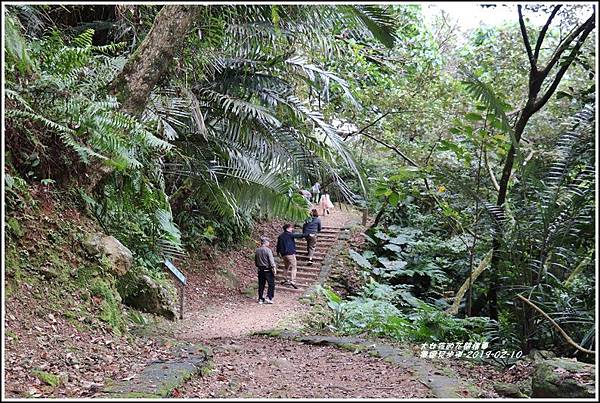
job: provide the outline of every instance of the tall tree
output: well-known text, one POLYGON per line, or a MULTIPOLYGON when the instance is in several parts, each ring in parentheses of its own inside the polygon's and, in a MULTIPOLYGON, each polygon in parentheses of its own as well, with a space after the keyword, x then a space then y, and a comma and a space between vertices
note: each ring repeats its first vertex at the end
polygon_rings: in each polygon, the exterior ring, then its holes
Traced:
POLYGON ((198 13, 199 7, 191 5, 165 5, 156 16, 152 27, 137 50, 131 55, 121 72, 111 84, 111 92, 117 96, 124 111, 133 115, 138 115, 142 113, 146 105, 149 94, 172 63, 174 56, 184 47, 186 35, 193 23, 195 17, 198 13))
MULTIPOLYGON (((122 111, 134 116, 141 115, 146 106, 150 93, 161 78, 167 71, 177 53, 181 51, 185 43, 186 35, 193 23, 195 17, 198 13, 199 7, 192 5, 165 5, 156 16, 150 30, 136 51, 131 55, 120 73, 110 85, 110 92, 117 97, 121 104, 122 111)), ((100 161, 96 161, 90 165, 87 174, 87 191, 95 190, 99 185, 114 169, 100 161)))
MULTIPOLYGON (((565 74, 577 56, 586 39, 595 27, 595 10, 587 20, 573 29, 555 48, 548 62, 540 67, 540 53, 550 25, 562 6, 558 5, 554 6, 546 22, 537 35, 537 39, 534 48, 530 40, 522 13, 522 5, 517 5, 520 29, 530 65, 527 101, 519 113, 518 118, 513 127, 514 139, 506 158, 501 177, 496 205, 500 208, 504 206, 508 193, 508 187, 514 164, 516 151, 522 136, 531 117, 545 105, 555 92, 565 74), (548 85, 543 89, 542 88, 547 81, 548 85)), ((498 265, 500 261, 501 233, 497 232, 493 241, 493 255, 491 263, 492 275, 488 296, 490 315, 492 319, 498 320, 497 294, 499 287, 499 280, 498 265)))

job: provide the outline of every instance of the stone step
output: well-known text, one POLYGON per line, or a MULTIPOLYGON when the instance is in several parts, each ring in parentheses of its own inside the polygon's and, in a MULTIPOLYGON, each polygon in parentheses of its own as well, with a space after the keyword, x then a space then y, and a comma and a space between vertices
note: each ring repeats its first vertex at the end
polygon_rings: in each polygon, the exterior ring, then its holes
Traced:
MULTIPOLYGON (((322 260, 323 260, 326 254, 325 252, 316 250, 313 255, 313 259, 317 259, 318 258, 322 260)), ((300 257, 304 258, 308 258, 308 252, 305 250, 297 250, 296 257, 297 255, 297 259, 300 257)))
MULTIPOLYGON (((321 228, 322 226, 322 230, 334 230, 339 231, 346 228, 342 227, 328 225, 324 225, 322 222, 321 228)), ((302 225, 298 224, 295 224, 295 228, 302 228, 302 225)))
MULTIPOLYGON (((322 239, 317 239, 316 245, 317 247, 322 246, 331 246, 335 244, 336 240, 322 239)), ((305 240, 297 240, 296 242, 296 246, 303 245, 301 246, 306 247, 306 243, 307 244, 305 240)))
MULTIPOLYGON (((317 238, 316 246, 328 245, 332 245, 336 243, 337 239, 329 239, 317 238)), ((296 240, 296 246, 301 245, 305 246, 306 245, 306 241, 304 240, 296 240)))
POLYGON ((320 276, 316 273, 307 273, 297 272, 296 277, 297 281, 316 281, 319 277, 320 276))
MULTIPOLYGON (((320 273, 321 269, 320 266, 316 266, 312 265, 314 266, 297 266, 297 273, 303 272, 304 273, 320 273)), ((279 266, 277 269, 278 273, 284 273, 285 270, 283 266, 279 266)))
POLYGON ((172 391, 181 386, 188 377, 202 374, 206 368, 210 368, 212 358, 205 351, 205 347, 199 344, 194 344, 187 342, 178 342, 176 346, 171 347, 171 358, 164 361, 158 360, 150 362, 137 374, 133 380, 118 381, 101 389, 98 395, 105 400, 113 400, 118 401, 127 400, 133 396, 145 398, 168 398, 172 391))
MULTIPOLYGON (((302 275, 298 272, 296 278, 297 283, 300 282, 304 283, 311 284, 317 281, 319 277, 320 276, 306 276, 302 275)), ((279 280, 283 280, 285 278, 280 276, 279 280)), ((281 284, 281 281, 277 281, 276 284, 281 284)))
MULTIPOLYGON (((317 274, 321 272, 321 268, 322 267, 313 265, 314 266, 298 266, 297 269, 297 273, 315 273, 317 274)), ((284 270, 283 268, 282 268, 278 268, 278 273, 280 269, 282 274, 284 270)))
MULTIPOLYGON (((311 283, 315 281, 319 278, 319 273, 313 273, 297 272, 296 275, 296 280, 302 282, 307 283, 305 282, 311 283)), ((284 274, 278 272, 278 274, 276 277, 276 282, 275 280, 276 285, 281 284, 281 282, 285 279, 289 279, 289 275, 288 277, 284 276, 284 274)))
MULTIPOLYGON (((337 238, 322 237, 317 236, 317 244, 322 243, 330 243, 332 244, 336 242, 337 240, 337 238)), ((299 239, 296 239, 296 244, 305 242, 307 241, 303 238, 299 239)))
MULTIPOLYGON (((324 235, 337 235, 344 231, 333 229, 322 228, 320 232, 317 234, 324 235)), ((301 227, 297 227, 294 229, 299 230, 300 233, 301 231, 301 227)))
MULTIPOLYGON (((316 244, 317 247, 327 246, 329 247, 335 245, 335 244, 337 240, 323 239, 317 239, 316 244)), ((307 242, 304 240, 297 240, 296 243, 296 247, 302 246, 302 247, 306 248, 307 242)))
MULTIPOLYGON (((309 286, 305 285, 297 284, 298 289, 295 289, 291 287, 285 286, 280 284, 276 284, 276 293, 281 292, 286 292, 300 294, 304 293, 308 287, 309 286)), ((276 299, 277 297, 277 293, 275 297, 276 299)))
MULTIPOLYGON (((296 265, 297 269, 304 268, 320 268, 323 262, 315 261, 313 257, 313 262, 311 265, 307 259, 299 260, 297 259, 296 265)), ((282 268, 282 270, 285 266, 283 262, 279 262, 277 266, 278 268, 282 268)))
MULTIPOLYGON (((317 245, 316 249, 315 247, 315 252, 320 252, 324 256, 331 249, 331 245, 317 245)), ((304 252, 308 253, 306 245, 296 245, 296 255, 300 252, 304 252)))
MULTIPOLYGON (((297 253, 296 256, 298 262, 302 261, 304 262, 308 261, 308 254, 306 253, 303 254, 297 253)), ((313 262, 318 263, 316 262, 320 262, 324 260, 324 254, 319 256, 315 255, 313 257, 313 262)))
POLYGON ((294 289, 294 288, 288 285, 284 285, 280 283, 276 283, 276 293, 277 291, 278 290, 284 290, 297 291, 301 290, 304 291, 309 287, 315 284, 316 280, 310 280, 298 278, 296 280, 296 285, 299 289, 294 289))
MULTIPOLYGON (((319 245, 326 244, 330 245, 334 244, 337 240, 338 239, 317 237, 317 243, 316 241, 317 246, 319 245)), ((306 240, 304 239, 297 239, 296 241, 296 245, 303 244, 301 245, 306 245, 306 240)))

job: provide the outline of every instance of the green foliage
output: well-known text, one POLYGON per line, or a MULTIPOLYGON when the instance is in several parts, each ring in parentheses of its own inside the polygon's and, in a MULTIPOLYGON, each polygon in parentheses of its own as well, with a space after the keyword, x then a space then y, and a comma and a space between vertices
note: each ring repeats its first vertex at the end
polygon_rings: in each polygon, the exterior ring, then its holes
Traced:
POLYGON ((434 342, 438 341, 463 342, 466 340, 473 341, 484 341, 489 339, 489 322, 488 318, 482 317, 457 318, 442 311, 438 308, 428 304, 423 303, 415 312, 408 316, 413 322, 413 328, 412 337, 415 342, 434 342))
POLYGON ((23 35, 23 28, 17 18, 9 13, 6 13, 4 22, 5 42, 6 46, 4 50, 5 60, 8 66, 15 70, 20 74, 26 74, 32 71, 33 67, 33 62, 29 54, 27 47, 27 42, 23 35))
MULTIPOLYGON (((519 145, 512 131, 529 86, 529 65, 517 22, 472 29, 463 42, 443 16, 425 25, 420 4, 388 6, 213 5, 202 8, 199 30, 191 30, 182 52, 152 92, 142 117, 123 114, 117 101, 107 90, 128 56, 151 26, 159 7, 141 7, 139 27, 120 20, 114 26, 130 43, 98 45, 88 25, 59 30, 33 6, 11 6, 5 22, 7 171, 5 177, 8 213, 33 204, 28 185, 39 180, 45 192, 60 192, 63 185, 80 188, 78 179, 109 166, 113 171, 92 195, 80 192, 85 205, 103 227, 135 252, 135 273, 157 274, 164 256, 182 256, 184 248, 240 243, 256 221, 276 216, 294 220, 304 219, 308 206, 298 191, 316 180, 327 184, 334 198, 357 202, 377 215, 377 225, 366 233, 365 251, 349 250, 349 256, 370 280, 360 295, 345 301, 325 290, 335 332, 384 334, 402 340, 436 340, 485 336, 523 348, 555 346, 567 353, 551 326, 512 300, 515 293, 526 293, 579 341, 591 346, 595 316, 589 295, 594 289, 594 105, 585 106, 595 93, 595 42, 588 40, 561 81, 555 97, 531 118, 519 145), (484 272, 471 289, 477 315, 486 315, 487 286, 494 275, 501 279, 499 321, 486 328, 483 319, 446 316, 444 292, 460 287, 478 260, 492 248, 492 239, 502 237, 494 273, 484 272), (498 182, 511 145, 518 150, 505 204, 495 206, 498 182), (570 123, 566 117, 581 110, 570 123), (567 122, 567 131, 556 129, 567 122)), ((549 29, 539 59, 545 61, 578 19, 572 7, 557 15, 561 29, 549 29)), ((10 217, 6 222, 11 239, 21 234, 19 221, 10 217)), ((48 6, 55 16, 75 9, 48 6)), ((116 323, 119 319, 108 310, 104 319, 116 323)), ((466 301, 460 301, 460 314, 466 311, 466 301)))
POLYGON ((123 170, 142 167, 141 156, 155 150, 166 150, 170 148, 170 144, 156 137, 139 122, 133 118, 119 111, 119 105, 114 97, 103 95, 104 89, 122 66, 124 58, 110 57, 100 53, 108 51, 114 52, 118 46, 106 47, 91 46, 91 36, 93 32, 86 31, 73 39, 71 45, 66 45, 58 33, 54 33, 51 38, 31 43, 31 55, 38 60, 43 60, 37 72, 39 78, 23 87, 23 82, 8 82, 7 97, 16 102, 15 108, 8 109, 6 117, 22 125, 26 121, 38 123, 60 138, 66 147, 75 151, 82 162, 89 163, 92 157, 99 158, 117 170, 123 170))
POLYGON ((328 329, 341 334, 366 334, 379 337, 388 337, 396 340, 413 342, 458 341, 470 340, 479 341, 488 340, 489 323, 486 318, 472 318, 460 319, 447 314, 436 307, 413 297, 405 288, 378 283, 372 277, 359 296, 352 297, 348 300, 343 300, 331 290, 326 288, 320 288, 332 313, 328 329), (400 301, 406 299, 412 302, 407 309, 400 301))
POLYGON ((41 381, 50 386, 55 387, 59 386, 60 382, 60 377, 54 374, 38 369, 34 369, 31 373, 41 381))
POLYGON ((111 327, 114 333, 119 335, 126 330, 126 324, 123 315, 121 304, 121 298, 117 290, 104 280, 100 279, 96 279, 90 286, 90 291, 91 295, 101 298, 100 307, 100 319, 109 324, 111 327))
MULTIPOLYGON (((567 128, 555 144, 554 152, 543 160, 535 160, 525 172, 526 176, 513 197, 514 203, 527 201, 529 207, 515 210, 506 225, 506 235, 503 247, 505 252, 503 264, 504 282, 512 292, 528 292, 529 298, 552 317, 576 340, 584 340, 587 333, 594 328, 594 310, 587 295, 593 287, 593 266, 591 258, 594 254, 593 223, 590 219, 595 205, 593 188, 594 178, 594 127, 595 119, 592 105, 587 105, 568 122, 567 128), (582 271, 588 274, 581 276, 582 271)), ((555 343, 556 336, 549 322, 535 323, 535 329, 522 330, 518 332, 520 338, 536 345, 555 343)), ((523 308, 507 302, 506 309, 532 326, 533 320, 523 308)))
MULTIPOLYGON (((62 164, 76 166, 77 162, 89 165, 99 160, 115 170, 104 186, 103 193, 97 199, 81 192, 82 198, 90 210, 99 220, 107 232, 116 236, 127 246, 139 253, 180 253, 180 234, 173 222, 167 197, 164 190, 164 180, 158 158, 173 148, 170 143, 154 135, 153 122, 143 122, 120 111, 115 97, 106 94, 106 88, 123 65, 126 58, 112 55, 124 44, 97 46, 92 44, 93 30, 86 30, 66 43, 58 31, 54 31, 47 37, 31 41, 28 45, 30 56, 38 62, 35 69, 36 79, 31 81, 16 77, 8 82, 7 98, 15 102, 7 111, 7 119, 25 133, 30 133, 30 139, 35 143, 52 143, 51 138, 58 137, 66 149, 75 151, 74 155, 51 149, 51 153, 40 155, 44 161, 37 169, 49 170, 50 161, 62 160, 62 164), (35 131, 29 132, 29 127, 36 123, 40 125, 35 131)), ((62 166, 55 166, 52 173, 57 176, 64 175, 62 166)), ((50 177, 40 181, 46 185, 57 182, 50 177)), ((22 160, 18 155, 15 163, 22 160)), ((103 169, 96 165, 94 169, 103 169)))

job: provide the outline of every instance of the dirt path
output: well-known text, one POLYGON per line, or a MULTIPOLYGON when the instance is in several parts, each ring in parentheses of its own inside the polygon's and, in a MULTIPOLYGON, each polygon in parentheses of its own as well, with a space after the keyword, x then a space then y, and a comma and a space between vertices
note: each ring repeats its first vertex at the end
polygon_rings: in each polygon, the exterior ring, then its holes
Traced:
POLYGON ((355 353, 328 346, 314 346, 286 340, 256 336, 231 339, 224 338, 211 340, 209 344, 213 349, 215 367, 210 376, 194 377, 173 395, 189 398, 420 398, 431 397, 429 389, 417 381, 414 376, 401 368, 363 353, 355 353))
POLYGON ((292 325, 298 319, 298 315, 305 311, 306 307, 301 304, 298 300, 301 294, 292 292, 279 287, 276 291, 274 299, 275 303, 271 305, 265 304, 258 304, 254 295, 251 297, 237 296, 233 299, 212 304, 199 311, 193 312, 186 315, 186 319, 179 326, 179 338, 190 341, 203 340, 224 337, 238 337, 255 332, 276 328, 288 324, 292 325))
MULTIPOLYGON (((205 344, 212 348, 214 367, 210 375, 194 377, 173 393, 173 396, 191 398, 233 397, 240 398, 328 398, 341 397, 364 398, 431 397, 429 389, 420 383, 410 372, 368 354, 341 350, 335 347, 310 345, 288 340, 249 335, 254 332, 286 327, 291 328, 297 327, 303 314, 307 312, 309 307, 299 302, 302 293, 290 291, 282 287, 277 287, 273 305, 258 304, 255 295, 234 294, 224 298, 220 295, 204 305, 195 304, 194 308, 178 326, 178 338, 205 344)), ((321 218, 325 227, 342 227, 351 220, 355 222, 360 219, 356 211, 346 211, 335 208, 330 215, 321 218)))
MULTIPOLYGON (((276 284, 275 296, 273 305, 258 305, 256 296, 237 293, 231 293, 224 298, 220 295, 216 295, 212 298, 204 298, 200 301, 196 301, 188 308, 184 320, 177 325, 179 338, 192 341, 205 340, 220 337, 237 337, 259 331, 272 329, 287 324, 291 325, 299 320, 299 315, 306 311, 307 307, 303 305, 298 301, 302 293, 292 291, 276 284)), ((354 210, 340 209, 336 207, 329 215, 322 217, 323 226, 341 227, 351 221, 355 221, 360 218, 354 210)), ((189 284, 190 288, 194 290, 194 284, 189 284)), ((255 278, 251 281, 256 282, 255 278)))

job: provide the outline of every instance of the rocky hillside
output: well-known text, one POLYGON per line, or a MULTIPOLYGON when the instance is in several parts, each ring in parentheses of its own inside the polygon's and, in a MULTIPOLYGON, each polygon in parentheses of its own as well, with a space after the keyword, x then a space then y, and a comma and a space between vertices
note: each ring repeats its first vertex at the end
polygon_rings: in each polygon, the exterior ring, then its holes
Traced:
POLYGON ((139 301, 144 298, 150 309, 172 318, 174 314, 173 286, 167 277, 142 275, 138 278, 131 275, 131 268, 135 264, 130 251, 114 238, 106 236, 93 220, 86 216, 69 195, 55 191, 44 184, 32 188, 12 186, 8 199, 12 210, 5 224, 6 232, 5 256, 6 280, 4 285, 6 313, 5 331, 6 351, 6 396, 23 397, 50 396, 91 396, 102 384, 127 377, 150 359, 168 355, 167 349, 159 341, 136 335, 136 330, 143 325, 159 325, 165 320, 127 307, 122 301, 139 301))

